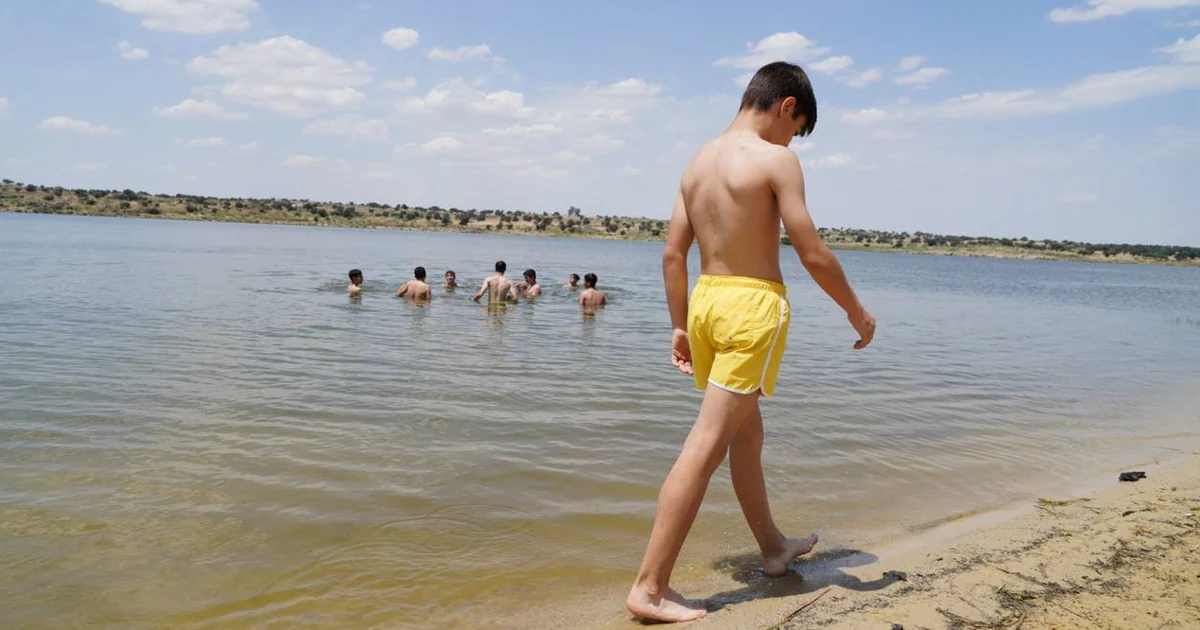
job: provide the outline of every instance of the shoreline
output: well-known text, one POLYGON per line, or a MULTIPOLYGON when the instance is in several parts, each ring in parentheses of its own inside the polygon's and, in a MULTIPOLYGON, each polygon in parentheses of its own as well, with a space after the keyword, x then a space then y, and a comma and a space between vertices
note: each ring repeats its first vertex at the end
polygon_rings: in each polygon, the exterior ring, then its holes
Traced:
MULTIPOLYGON (((305 221, 269 219, 251 221, 236 217, 229 218, 206 216, 200 217, 152 215, 121 215, 101 213, 62 213, 0 208, 0 213, 52 216, 73 216, 118 219, 137 219, 226 224, 270 225, 392 231, 418 233, 429 233, 531 237, 596 240, 601 241, 658 243, 665 242, 665 238, 622 236, 593 233, 546 232, 529 229, 490 230, 477 228, 423 227, 392 225, 316 224, 305 221)), ((984 258, 996 260, 1025 260, 1194 268, 1200 268, 1200 259, 1185 261, 1173 261, 1141 258, 1125 255, 1107 257, 1095 255, 1089 256, 1068 253, 1052 254, 1021 248, 943 247, 914 246, 901 248, 864 246, 856 243, 826 240, 827 247, 837 251, 854 251, 895 254, 968 258, 984 258)), ((791 247, 785 243, 781 243, 781 247, 791 247)))
MULTIPOLYGON (((964 628, 1016 628, 1042 630, 1073 628, 1182 628, 1200 618, 1200 459, 1195 452, 1172 461, 1146 466, 1147 478, 1135 483, 1117 482, 1117 470, 1090 490, 1024 503, 951 519, 924 531, 865 550, 821 549, 811 557, 793 563, 793 573, 778 579, 763 578, 754 557, 738 558, 722 583, 711 583, 708 618, 674 627, 702 630, 759 628, 764 630, 855 629, 956 630, 964 628)), ((603 628, 635 628, 639 625, 626 614, 610 618, 603 628)))

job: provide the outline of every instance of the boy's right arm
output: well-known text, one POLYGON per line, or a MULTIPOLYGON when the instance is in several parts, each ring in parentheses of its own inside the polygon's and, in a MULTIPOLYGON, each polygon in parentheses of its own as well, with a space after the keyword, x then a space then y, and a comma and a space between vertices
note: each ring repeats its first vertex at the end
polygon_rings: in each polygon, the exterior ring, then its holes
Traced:
POLYGON ((687 214, 682 188, 677 196, 669 225, 666 243, 663 255, 663 272, 668 304, 673 331, 672 352, 672 363, 682 372, 689 375, 693 373, 687 328, 688 312, 688 279, 687 262, 688 252, 696 236, 687 214))
POLYGON ((798 158, 791 150, 781 152, 773 165, 771 178, 784 227, 803 265, 817 283, 846 313, 851 324, 860 336, 854 349, 862 349, 871 343, 875 332, 875 320, 862 305, 850 285, 838 260, 821 239, 807 208, 803 177, 798 158))

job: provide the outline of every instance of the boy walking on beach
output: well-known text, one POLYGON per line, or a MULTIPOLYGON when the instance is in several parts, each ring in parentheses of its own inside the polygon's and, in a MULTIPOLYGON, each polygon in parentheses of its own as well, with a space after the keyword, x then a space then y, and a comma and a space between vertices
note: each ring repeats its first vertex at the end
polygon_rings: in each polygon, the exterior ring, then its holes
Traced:
POLYGON ((811 133, 817 121, 817 105, 808 77, 799 66, 779 61, 761 68, 747 86, 737 117, 725 132, 700 149, 684 173, 671 218, 663 260, 663 272, 673 329, 672 362, 681 372, 694 376, 696 387, 705 392, 698 418, 660 491, 654 523, 647 550, 626 604, 632 614, 647 620, 681 622, 706 616, 704 604, 690 602, 668 587, 670 575, 713 473, 729 453, 732 481, 745 518, 762 552, 764 571, 771 576, 785 573, 791 560, 812 550, 817 537, 787 538, 772 521, 760 459, 764 435, 758 397, 773 394, 791 317, 779 263, 781 221, 803 265, 820 287, 844 309, 859 338, 853 348, 863 349, 874 339, 875 319, 860 305, 837 260, 821 240, 806 207, 803 177, 798 159, 787 147, 793 138, 811 133), (689 303, 687 256, 693 240, 698 242, 702 272, 689 303))

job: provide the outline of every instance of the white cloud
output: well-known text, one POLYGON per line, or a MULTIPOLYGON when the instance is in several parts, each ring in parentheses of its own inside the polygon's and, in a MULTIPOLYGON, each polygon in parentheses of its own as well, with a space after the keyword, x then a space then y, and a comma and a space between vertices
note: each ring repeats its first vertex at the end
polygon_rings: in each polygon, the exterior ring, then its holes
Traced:
POLYGON ((926 57, 922 55, 912 55, 902 58, 897 67, 898 70, 907 72, 915 70, 921 66, 925 61, 926 57))
POLYGON ((854 162, 854 158, 847 154, 843 153, 839 153, 821 158, 814 159, 806 163, 808 166, 816 168, 839 168, 851 166, 854 162))
POLYGON ((454 78, 439 84, 423 97, 411 97, 398 104, 397 109, 404 113, 429 113, 444 110, 456 110, 510 117, 524 117, 533 113, 533 108, 526 106, 523 93, 504 90, 487 93, 482 92, 469 85, 461 78, 454 78))
POLYGON ((914 138, 915 134, 911 132, 887 129, 874 132, 873 136, 875 139, 884 140, 905 140, 914 138))
POLYGON ((625 175, 636 175, 644 173, 643 169, 629 165, 624 165, 620 170, 621 173, 625 175))
POLYGON ((563 150, 553 155, 552 157, 555 161, 562 162, 587 162, 592 160, 589 156, 569 150, 563 150))
POLYGON ((206 100, 197 100, 189 98, 175 105, 163 108, 154 107, 151 113, 162 117, 184 119, 201 119, 205 118, 230 121, 239 121, 248 119, 249 115, 245 113, 228 111, 221 105, 215 102, 206 100))
POLYGON ((9 99, 5 98, 0 98, 0 116, 7 114, 12 108, 9 99))
POLYGON ((360 176, 364 179, 373 180, 390 180, 395 178, 395 174, 391 171, 383 168, 377 168, 365 172, 360 176))
POLYGON ((866 126, 882 122, 891 118, 891 115, 883 110, 876 108, 870 108, 854 111, 844 112, 841 116, 841 120, 849 124, 861 126, 866 126))
POLYGON ((815 150, 817 145, 811 141, 805 140, 790 147, 793 152, 800 154, 815 150))
POLYGON ((1154 50, 1158 52, 1171 56, 1176 63, 1200 63, 1200 33, 1190 40, 1181 38, 1174 44, 1154 50))
POLYGON ((259 6, 255 0, 99 0, 104 4, 112 5, 127 12, 142 16, 141 25, 149 29, 194 34, 206 34, 245 30, 250 26, 249 14, 258 10, 259 6))
POLYGON ((9 167, 13 167, 28 166, 34 163, 32 159, 24 158, 7 158, 4 162, 4 166, 9 167))
POLYGON ((303 133, 313 135, 319 135, 340 136, 348 139, 369 140, 381 140, 386 139, 389 129, 387 122, 380 118, 367 118, 355 115, 350 115, 313 122, 303 128, 303 133))
POLYGON ((90 163, 83 162, 79 163, 75 163, 67 169, 72 172, 93 172, 101 170, 105 167, 105 163, 90 163))
POLYGON ((662 90, 662 85, 650 84, 641 79, 633 78, 629 78, 602 87, 597 90, 598 94, 606 96, 653 96, 659 94, 662 90))
POLYGON ((895 79, 895 83, 903 85, 925 85, 935 82, 950 72, 944 68, 928 67, 922 68, 910 74, 901 76, 895 79))
POLYGON ((314 165, 326 161, 326 157, 300 154, 287 157, 280 163, 284 166, 293 167, 305 167, 314 165))
POLYGON ((550 123, 538 123, 527 125, 517 125, 501 128, 487 128, 483 130, 484 134, 493 136, 506 137, 536 138, 562 134, 564 130, 560 126, 550 123))
POLYGON ((117 47, 120 55, 123 59, 136 61, 148 58, 150 55, 149 51, 143 48, 136 47, 128 41, 123 40, 119 42, 117 47))
POLYGON ((747 44, 747 53, 741 56, 720 58, 714 62, 714 66, 755 70, 768 63, 776 61, 803 61, 830 52, 828 48, 818 46, 817 42, 795 32, 780 32, 769 36, 756 43, 747 44))
POLYGON ((415 30, 407 28, 394 28, 384 33, 382 37, 382 42, 386 45, 396 50, 403 51, 416 45, 419 40, 419 33, 415 30))
POLYGON ((1060 195, 1056 200, 1061 203, 1071 203, 1075 204, 1090 203, 1099 200, 1099 195, 1095 194, 1077 193, 1075 194, 1070 194, 1060 195))
POLYGON ((414 89, 418 83, 414 77, 404 77, 406 78, 388 80, 382 83, 382 87, 389 90, 396 91, 406 91, 414 89))
POLYGON ((502 58, 494 57, 489 45, 485 44, 470 46, 464 46, 453 49, 447 49, 436 46, 425 53, 429 59, 435 60, 453 62, 482 61, 502 61, 502 58))
POLYGON ((76 133, 94 136, 121 136, 124 131, 100 124, 94 124, 86 121, 63 116, 55 116, 46 119, 37 125, 36 129, 42 131, 58 131, 76 133))
POLYGON ((227 82, 208 88, 233 101, 292 116, 305 117, 329 110, 342 109, 358 105, 365 100, 365 95, 354 88, 371 83, 371 68, 363 62, 347 62, 319 48, 288 35, 256 42, 220 47, 208 55, 196 57, 188 65, 189 71, 197 75, 219 77, 227 82))
POLYGON ((1200 89, 1200 65, 1154 66, 1094 75, 1060 89, 1048 90, 1027 90, 967 94, 944 102, 933 107, 928 113, 940 118, 1004 118, 1056 114, 1073 111, 1099 109, 1126 102, 1188 90, 1200 89))
POLYGON ((442 153, 456 151, 466 146, 461 140, 451 136, 439 136, 420 145, 421 151, 427 153, 442 153))
POLYGON ((1047 15, 1050 20, 1056 22, 1083 22, 1124 15, 1139 10, 1163 10, 1191 6, 1200 6, 1200 0, 1086 0, 1084 5, 1075 7, 1054 9, 1047 15))
POLYGON ((733 81, 735 84, 743 88, 747 87, 749 83, 752 79, 755 73, 756 72, 747 72, 734 78, 733 81))
POLYGON ((878 69, 870 69, 860 73, 850 76, 844 81, 849 85, 853 87, 864 87, 882 79, 882 72, 878 69))
POLYGON ((818 72, 830 75, 835 74, 850 67, 854 62, 853 58, 849 56, 833 56, 815 63, 809 64, 809 68, 818 72))
POLYGON ((589 136, 580 137, 571 139, 571 145, 583 152, 594 152, 611 151, 625 147, 625 141, 618 138, 614 138, 601 134, 593 134, 589 136))
POLYGON ((207 137, 205 138, 197 138, 183 142, 183 146, 187 148, 217 148, 226 146, 226 140, 221 137, 207 137))
POLYGON ((253 142, 248 142, 243 144, 238 147, 240 150, 249 151, 255 150, 259 147, 259 143, 255 141, 251 141, 253 142))
POLYGON ((1200 19, 1191 20, 1178 22, 1168 22, 1165 26, 1168 28, 1184 28, 1188 29, 1195 28, 1200 28, 1200 19))
POLYGON ((606 122, 623 124, 632 122, 633 118, 629 111, 624 109, 596 109, 589 112, 589 117, 606 122))

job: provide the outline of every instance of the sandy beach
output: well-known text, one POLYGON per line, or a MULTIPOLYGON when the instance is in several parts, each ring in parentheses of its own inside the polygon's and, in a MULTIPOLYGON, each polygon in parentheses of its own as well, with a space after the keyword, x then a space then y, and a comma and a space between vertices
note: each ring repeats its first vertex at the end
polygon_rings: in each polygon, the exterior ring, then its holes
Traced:
MULTIPOLYGON (((989 628, 1020 628, 1024 630, 1200 628, 1200 459, 1194 456, 1168 464, 1151 463, 1142 468, 1149 476, 1137 483, 1118 483, 1116 470, 1102 489, 1067 497, 1046 497, 1035 503, 954 520, 908 539, 875 550, 826 550, 793 565, 793 574, 774 580, 765 579, 748 556, 730 567, 730 584, 717 585, 708 618, 681 627, 700 629, 749 628, 796 630, 816 628, 931 630, 989 628)), ((621 624, 614 622, 605 627, 635 627, 632 621, 621 624)))

